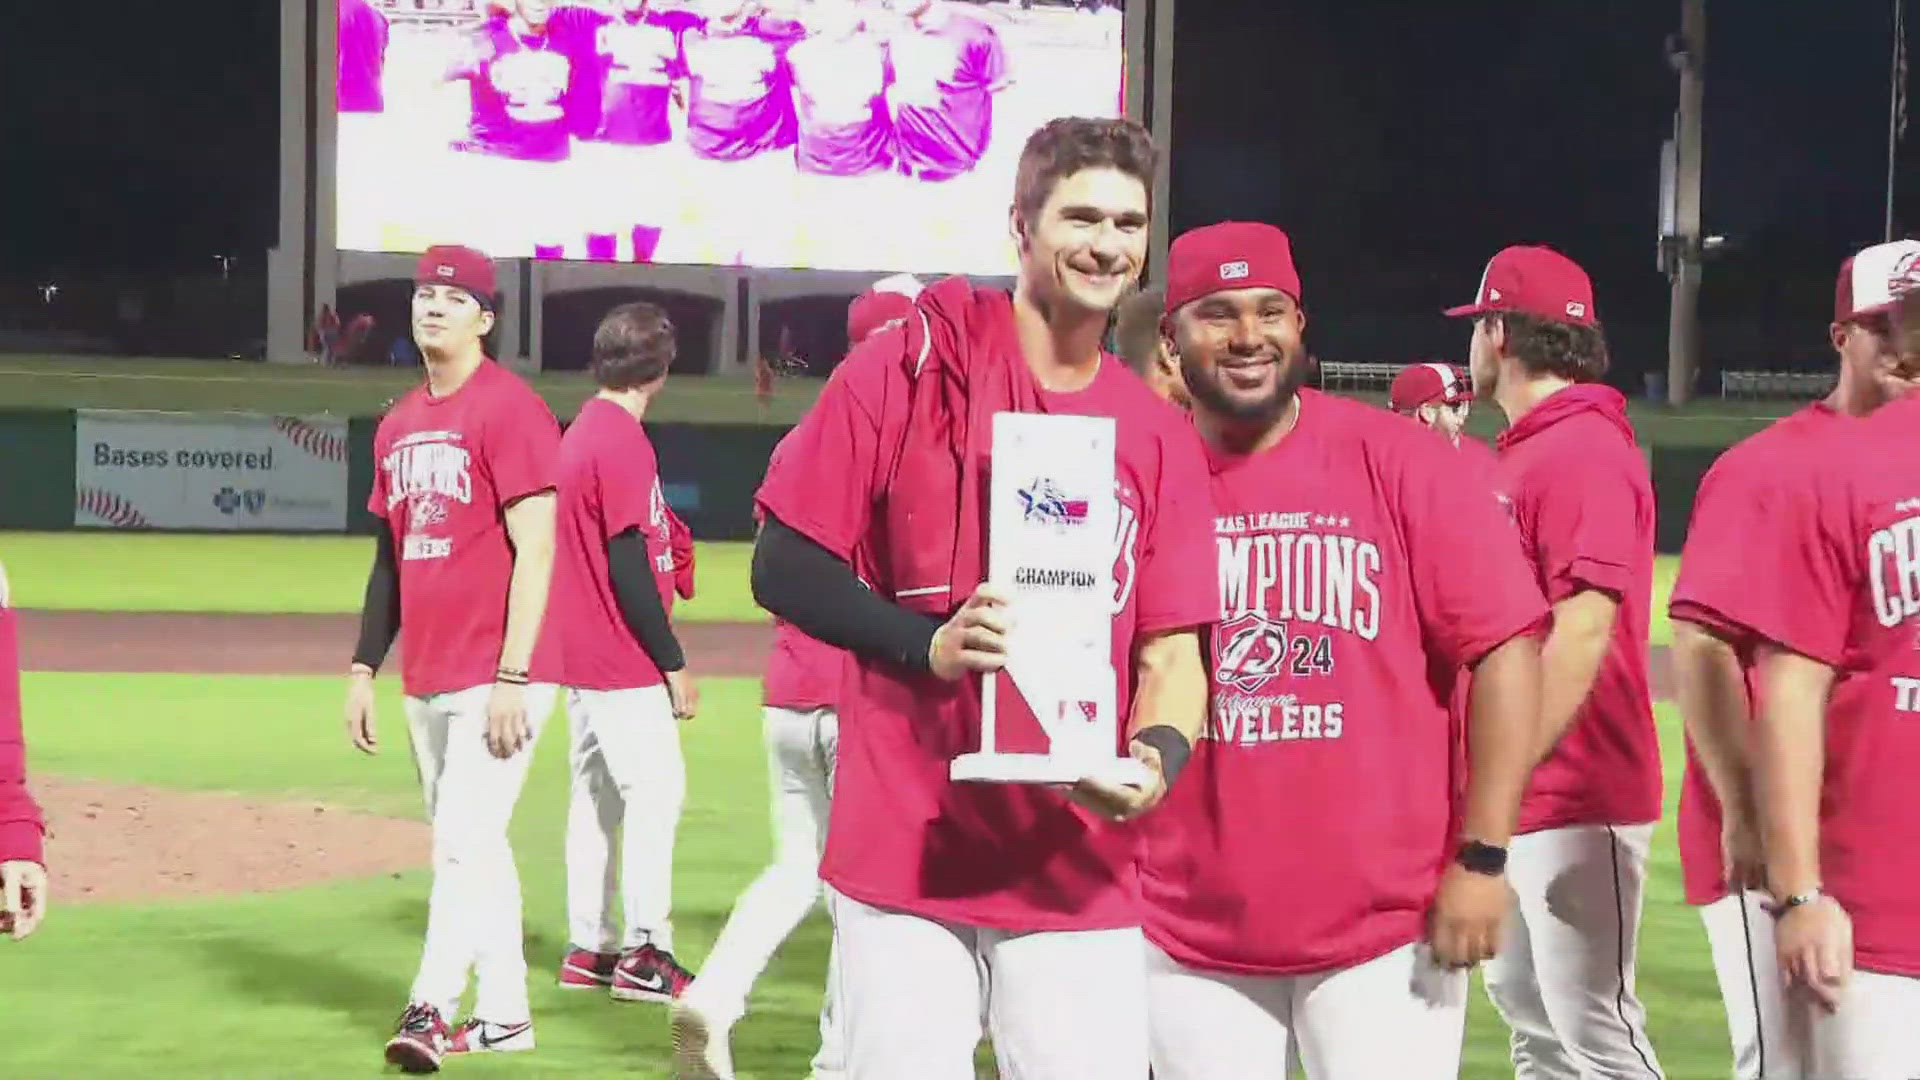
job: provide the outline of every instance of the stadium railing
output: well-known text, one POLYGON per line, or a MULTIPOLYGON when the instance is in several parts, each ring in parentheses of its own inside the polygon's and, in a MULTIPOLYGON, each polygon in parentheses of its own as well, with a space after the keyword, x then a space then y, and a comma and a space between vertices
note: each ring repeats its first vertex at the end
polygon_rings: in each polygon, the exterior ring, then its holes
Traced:
POLYGON ((1320 388, 1330 391, 1371 392, 1384 392, 1389 389, 1395 376, 1404 365, 1389 363, 1334 362, 1322 360, 1318 362, 1320 388))
POLYGON ((1730 370, 1721 372, 1721 397, 1727 399, 1808 399, 1823 396, 1833 389, 1838 375, 1833 372, 1747 370, 1730 370))

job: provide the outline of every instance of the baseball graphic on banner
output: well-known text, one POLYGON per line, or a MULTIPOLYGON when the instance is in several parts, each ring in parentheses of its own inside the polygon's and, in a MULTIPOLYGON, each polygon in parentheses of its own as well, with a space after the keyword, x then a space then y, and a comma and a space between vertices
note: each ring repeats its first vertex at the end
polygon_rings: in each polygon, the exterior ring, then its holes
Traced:
POLYGON ((307 419, 246 414, 192 414, 82 409, 76 417, 75 526, 86 527, 262 531, 338 531, 345 528, 348 484, 346 422, 338 419, 307 419))

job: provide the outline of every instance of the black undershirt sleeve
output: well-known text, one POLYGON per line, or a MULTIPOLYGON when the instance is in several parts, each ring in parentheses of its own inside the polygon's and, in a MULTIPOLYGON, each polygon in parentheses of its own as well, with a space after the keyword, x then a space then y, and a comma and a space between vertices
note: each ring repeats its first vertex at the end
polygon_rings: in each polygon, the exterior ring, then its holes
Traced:
POLYGON ((609 540, 607 545, 609 577, 616 605, 629 631, 662 672, 678 671, 686 666, 683 650, 674 633, 653 574, 645 538, 636 528, 629 528, 609 540))
POLYGON ((915 672, 929 672, 929 647, 941 621, 890 602, 863 584, 848 564, 821 546, 769 515, 756 539, 751 572, 752 594, 761 606, 817 640, 915 672))
POLYGON ((360 621, 359 637, 353 655, 353 663, 366 665, 377 673, 400 629, 400 595, 395 542, 391 530, 382 523, 376 539, 376 555, 368 575, 360 621))

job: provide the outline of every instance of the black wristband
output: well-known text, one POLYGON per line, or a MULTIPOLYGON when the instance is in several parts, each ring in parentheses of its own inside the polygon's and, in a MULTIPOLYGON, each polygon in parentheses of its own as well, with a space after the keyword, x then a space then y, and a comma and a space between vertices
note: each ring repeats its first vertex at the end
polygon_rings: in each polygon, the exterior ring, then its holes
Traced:
POLYGON ((1132 739, 1143 743, 1155 749, 1160 755, 1161 769, 1166 785, 1170 787, 1189 760, 1192 752, 1192 745, 1185 735, 1171 725, 1157 724, 1143 728, 1133 734, 1132 739))

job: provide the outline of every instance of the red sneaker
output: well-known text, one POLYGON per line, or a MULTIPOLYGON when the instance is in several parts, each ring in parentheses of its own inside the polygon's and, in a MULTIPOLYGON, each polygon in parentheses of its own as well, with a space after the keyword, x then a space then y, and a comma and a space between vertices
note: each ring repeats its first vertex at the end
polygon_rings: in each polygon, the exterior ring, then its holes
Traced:
POLYGON ((430 1073, 438 1070, 451 1038, 449 1027, 437 1009, 430 1005, 415 1003, 408 1006, 399 1021, 394 1035, 385 1046, 385 1060, 409 1073, 430 1073))
POLYGON ((574 947, 570 948, 559 968, 558 983, 561 989, 579 990, 583 989, 604 990, 614 983, 615 970, 621 959, 619 953, 602 953, 574 947))
POLYGON ((693 978, 693 974, 676 961, 671 953, 648 944, 627 951, 621 956, 613 977, 611 995, 617 1000, 634 1001, 669 1002, 678 998, 693 978))

